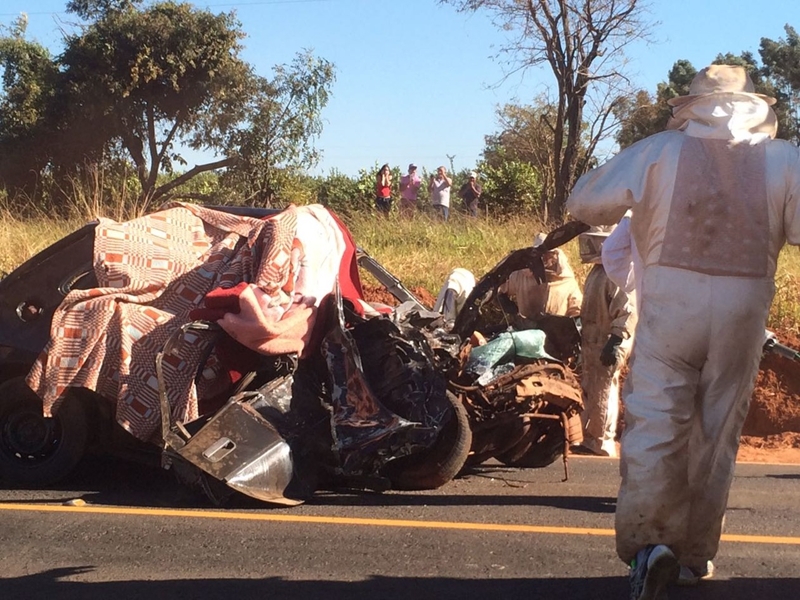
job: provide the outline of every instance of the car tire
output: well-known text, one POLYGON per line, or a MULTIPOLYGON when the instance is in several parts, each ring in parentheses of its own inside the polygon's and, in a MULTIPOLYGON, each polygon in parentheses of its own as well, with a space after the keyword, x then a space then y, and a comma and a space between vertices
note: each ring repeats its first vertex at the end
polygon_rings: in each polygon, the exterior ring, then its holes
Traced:
POLYGON ((530 426, 522 418, 502 425, 483 429, 479 433, 473 432, 472 452, 467 459, 465 467, 470 468, 478 466, 491 459, 508 451, 522 440, 530 426))
POLYGON ((453 393, 447 392, 447 398, 452 408, 451 418, 444 426, 435 443, 429 450, 392 461, 386 467, 385 472, 391 483, 394 490, 420 490, 435 489, 452 480, 463 469, 471 447, 472 435, 466 410, 461 401, 453 393))
POLYGON ((497 460, 509 467, 534 468, 542 468, 550 465, 563 455, 565 443, 564 433, 559 421, 546 421, 541 423, 541 427, 534 427, 522 440, 505 452, 496 456, 497 460))
POLYGON ((0 384, 0 479, 8 484, 38 487, 51 485, 67 477, 84 455, 88 443, 89 431, 86 412, 78 398, 66 397, 52 418, 43 417, 41 401, 20 376, 0 384))

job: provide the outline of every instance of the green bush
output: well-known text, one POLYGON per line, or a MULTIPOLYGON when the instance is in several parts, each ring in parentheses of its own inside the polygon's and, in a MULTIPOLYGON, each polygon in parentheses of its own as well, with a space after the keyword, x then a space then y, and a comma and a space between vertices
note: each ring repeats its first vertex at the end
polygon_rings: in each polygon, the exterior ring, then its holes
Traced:
MULTIPOLYGON (((333 168, 326 178, 320 179, 317 195, 317 201, 337 213, 346 215, 361 211, 367 211, 371 209, 374 183, 369 187, 365 190, 365 185, 361 181, 348 176, 333 168)), ((374 174, 371 179, 374 182, 374 174)))
POLYGON ((541 185, 539 177, 533 166, 528 163, 517 160, 496 161, 494 166, 485 162, 480 165, 478 169, 483 190, 481 200, 491 212, 510 213, 529 212, 538 212, 540 208, 540 201, 541 185))

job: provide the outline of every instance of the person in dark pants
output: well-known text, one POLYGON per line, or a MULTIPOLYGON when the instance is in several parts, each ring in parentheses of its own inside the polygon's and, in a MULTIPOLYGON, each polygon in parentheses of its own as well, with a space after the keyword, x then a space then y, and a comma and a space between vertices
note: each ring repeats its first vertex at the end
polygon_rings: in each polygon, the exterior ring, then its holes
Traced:
POLYGON ((463 211, 474 217, 478 217, 478 200, 482 192, 482 188, 477 182, 477 175, 475 171, 471 171, 469 180, 466 183, 462 185, 459 191, 459 196, 462 200, 463 211))
POLYGON ((385 216, 388 216, 391 211, 392 206, 391 187, 392 178, 390 168, 388 164, 384 164, 378 172, 376 176, 376 191, 375 202, 377 210, 385 216))
POLYGON ((450 195, 452 180, 447 174, 446 168, 443 166, 438 167, 435 177, 432 174, 429 184, 429 191, 431 203, 438 216, 444 221, 447 221, 449 217, 450 195))

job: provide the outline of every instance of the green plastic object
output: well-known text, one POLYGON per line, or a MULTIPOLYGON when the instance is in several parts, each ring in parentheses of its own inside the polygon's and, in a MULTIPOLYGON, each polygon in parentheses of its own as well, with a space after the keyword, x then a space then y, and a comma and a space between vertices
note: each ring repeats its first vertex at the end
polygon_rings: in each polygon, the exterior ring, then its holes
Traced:
POLYGON ((509 332, 503 332, 482 346, 473 347, 464 370, 472 373, 481 374, 497 365, 512 361, 517 357, 529 359, 538 359, 542 358, 556 360, 546 353, 544 347, 546 339, 545 333, 541 330, 534 329, 509 332))

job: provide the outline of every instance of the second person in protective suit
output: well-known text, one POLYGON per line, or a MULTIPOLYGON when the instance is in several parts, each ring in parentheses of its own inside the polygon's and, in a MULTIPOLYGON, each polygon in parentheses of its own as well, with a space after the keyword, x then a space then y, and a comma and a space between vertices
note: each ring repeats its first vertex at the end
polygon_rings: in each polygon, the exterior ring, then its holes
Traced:
POLYGON ((581 415, 584 432, 583 444, 574 450, 602 456, 617 457, 617 452, 615 439, 619 414, 620 396, 619 384, 621 368, 625 363, 629 354, 636 322, 635 302, 633 297, 617 286, 607 275, 601 260, 601 246, 614 227, 596 227, 579 237, 580 255, 582 262, 593 266, 586 279, 581 308, 581 354, 582 360, 581 384, 585 409, 581 415))
MULTIPOLYGON (((540 283, 529 268, 512 272, 507 281, 499 287, 498 292, 501 297, 512 301, 517 307, 519 314, 530 319, 535 319, 545 314, 579 317, 582 298, 580 287, 565 254, 559 248, 544 253, 542 258, 544 262, 546 281, 540 283)), ((543 243, 546 236, 540 233, 534 239, 533 248, 537 247, 543 243)))

